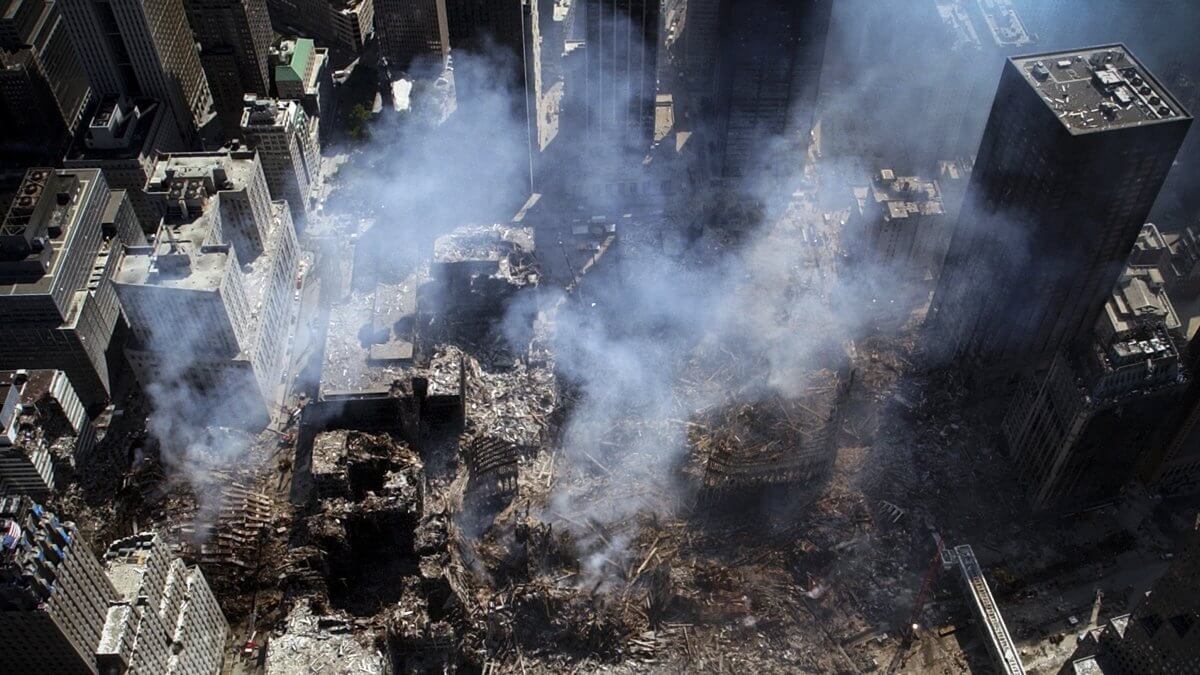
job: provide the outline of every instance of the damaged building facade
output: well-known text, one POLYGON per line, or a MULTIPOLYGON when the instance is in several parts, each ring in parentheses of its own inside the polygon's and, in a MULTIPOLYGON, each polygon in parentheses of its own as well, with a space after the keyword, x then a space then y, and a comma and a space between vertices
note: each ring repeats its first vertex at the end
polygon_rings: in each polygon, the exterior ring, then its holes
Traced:
POLYGON ((5 672, 36 674, 162 673, 166 675, 215 675, 221 671, 228 626, 198 567, 187 568, 154 533, 145 533, 114 542, 100 563, 92 553, 73 523, 61 520, 27 497, 0 497, 0 526, 4 527, 0 549, 0 630, 9 640, 1 666, 5 672))
POLYGON ((0 495, 25 495, 43 499, 55 489, 55 466, 60 463, 73 464, 75 453, 88 453, 95 439, 95 430, 85 409, 62 371, 39 370, 33 371, 0 372, 0 495))
MULTIPOLYGON (((236 405, 208 412, 251 426, 265 425, 277 398, 281 360, 292 315, 292 288, 297 272, 298 245, 287 202, 271 200, 258 156, 254 151, 225 151, 213 153, 186 153, 166 156, 158 165, 147 192, 163 202, 164 222, 152 245, 127 248, 114 282, 134 336, 125 352, 142 386, 182 387, 197 392, 243 392, 236 405)), ((221 395, 207 400, 226 400, 221 395)))
POLYGON ((96 655, 97 662, 104 673, 164 673, 170 675, 197 675, 219 673, 224 659, 224 648, 230 629, 199 567, 188 567, 176 557, 158 535, 152 532, 132 536, 113 542, 103 557, 106 576, 116 591, 116 597, 110 604, 96 655))

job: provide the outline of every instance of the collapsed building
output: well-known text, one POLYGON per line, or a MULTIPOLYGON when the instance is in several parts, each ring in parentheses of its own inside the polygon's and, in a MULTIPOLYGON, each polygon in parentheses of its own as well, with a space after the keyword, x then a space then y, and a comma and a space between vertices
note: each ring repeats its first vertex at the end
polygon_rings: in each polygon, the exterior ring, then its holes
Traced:
POLYGON ((837 451, 836 439, 841 427, 842 411, 851 381, 847 374, 832 370, 821 370, 810 375, 802 396, 792 399, 774 395, 761 401, 712 408, 695 417, 690 428, 690 439, 694 450, 703 460, 700 499, 761 497, 773 493, 794 498, 798 493, 812 496, 832 470, 837 451))
POLYGON ((461 227, 435 241, 429 291, 421 295, 422 309, 433 318, 431 328, 447 341, 476 339, 503 318, 506 309, 518 291, 537 283, 538 275, 533 257, 534 251, 533 232, 528 228, 494 225, 461 227))
POLYGON ((288 205, 281 201, 271 202, 258 153, 239 151, 168 154, 159 163, 145 191, 163 204, 164 221, 151 245, 128 247, 113 280, 133 336, 125 352, 142 387, 158 386, 185 392, 191 402, 207 402, 211 409, 198 413, 226 423, 260 427, 266 423, 278 397, 281 360, 287 344, 287 328, 293 316, 292 287, 297 271, 298 244, 288 205), (236 403, 223 404, 225 397, 208 393, 243 391, 236 403))

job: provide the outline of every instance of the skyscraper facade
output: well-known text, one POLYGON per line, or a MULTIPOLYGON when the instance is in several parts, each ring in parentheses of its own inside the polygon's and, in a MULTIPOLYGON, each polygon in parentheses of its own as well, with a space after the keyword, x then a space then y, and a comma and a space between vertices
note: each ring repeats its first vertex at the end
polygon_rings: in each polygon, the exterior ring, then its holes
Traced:
POLYGON ((377 0, 375 6, 374 23, 380 57, 387 60, 389 66, 404 69, 417 57, 432 57, 442 62, 449 54, 449 42, 446 0, 377 0))
POLYGON ((182 0, 61 0, 62 10, 72 37, 93 89, 97 95, 119 94, 150 97, 160 101, 171 111, 181 135, 192 142, 211 119, 212 97, 182 0))
POLYGON ((304 108, 295 100, 264 99, 247 96, 240 127, 245 138, 258 152, 271 196, 288 201, 294 221, 303 223, 312 188, 319 177, 320 165, 320 152, 315 125, 310 124, 304 108))
POLYGON ((235 134, 241 117, 244 94, 268 95, 270 89, 269 58, 273 36, 266 0, 184 0, 190 25, 200 49, 200 59, 212 92, 214 106, 227 136, 235 134))
POLYGON ((26 497, 0 497, 0 633, 7 637, 2 665, 4 672, 53 675, 94 675, 99 672, 94 651, 100 642, 110 602, 116 599, 117 593, 73 523, 62 521, 26 497))
POLYGON ((992 370, 1044 360, 1083 336, 1095 324, 1191 123, 1191 117, 1141 63, 1121 44, 1015 58, 1007 60, 930 314, 932 347, 954 358, 975 360, 992 370))
POLYGON ((832 0, 724 0, 721 5, 718 23, 720 30, 716 85, 715 134, 720 172, 726 179, 738 180, 763 170, 768 162, 766 150, 784 140, 785 133, 796 132, 806 136, 812 125, 832 8, 832 0))
POLYGON ((121 312, 111 282, 117 262, 114 246, 136 244, 139 231, 132 208, 123 209, 130 222, 113 233, 106 233, 104 224, 114 197, 99 169, 57 170, 41 168, 28 171, 0 228, 0 316, 0 369, 43 368, 63 370, 83 403, 91 409, 106 403, 110 389, 109 348, 121 312))
POLYGON ((660 16, 660 3, 654 0, 586 0, 585 9, 586 42, 583 102, 586 116, 586 135, 589 142, 631 149, 648 149, 653 139, 654 132, 660 16))
POLYGON ((41 154, 49 159, 56 159, 66 141, 77 127, 91 94, 86 75, 76 55, 57 5, 34 0, 4 0, 0 5, 0 141, 4 141, 6 160, 41 154))

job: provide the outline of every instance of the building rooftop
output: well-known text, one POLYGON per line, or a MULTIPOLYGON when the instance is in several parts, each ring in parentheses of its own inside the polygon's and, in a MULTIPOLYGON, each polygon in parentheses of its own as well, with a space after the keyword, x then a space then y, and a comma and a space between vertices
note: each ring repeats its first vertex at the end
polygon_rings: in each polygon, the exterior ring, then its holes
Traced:
POLYGON ((284 127, 296 116, 299 106, 296 100, 280 100, 269 98, 260 98, 248 95, 245 100, 241 121, 241 127, 255 129, 284 127))
POLYGON ((885 219, 892 220, 918 215, 939 215, 944 213, 940 189, 936 181, 908 176, 896 176, 892 169, 882 169, 873 178, 872 183, 864 197, 868 197, 883 208, 885 219))
POLYGON ((1030 34, 1013 6, 1011 0, 967 0, 977 4, 986 25, 995 43, 1001 47, 1021 47, 1032 44, 1036 41, 1030 34))
POLYGON ((147 146, 159 115, 160 107, 154 99, 145 98, 131 99, 110 96, 103 99, 98 105, 90 120, 85 124, 81 124, 63 161, 135 159, 153 154, 154 149, 147 146))
POLYGON ((284 40, 279 47, 279 61, 275 68, 275 76, 276 82, 304 82, 305 74, 314 51, 314 41, 307 38, 298 38, 294 40, 284 40))
POLYGON ((0 295, 49 294, 66 251, 80 234, 77 227, 84 205, 89 200, 92 186, 99 176, 99 169, 77 169, 56 171, 48 168, 35 168, 27 172, 7 213, 0 224, 0 295))
POLYGON ((164 155, 156 163, 145 191, 149 194, 167 193, 173 200, 187 199, 189 190, 198 195, 201 187, 209 194, 222 190, 243 190, 254 178, 256 166, 256 152, 252 150, 220 150, 222 151, 176 153, 164 155))
POLYGON ((112 281, 117 283, 156 286, 189 290, 215 290, 219 288, 232 254, 230 247, 211 240, 214 220, 219 217, 216 201, 201 200, 197 208, 191 208, 162 223, 152 242, 148 246, 128 246, 112 281))
POLYGON ((1181 327, 1181 322, 1166 291, 1162 271, 1153 267, 1128 267, 1118 281, 1111 297, 1105 306, 1106 315, 1114 334, 1123 335, 1133 331, 1138 325, 1150 322, 1162 322, 1169 331, 1178 331, 1181 327))
POLYGON ((1115 44, 1071 51, 1053 52, 1011 58, 1011 62, 1039 94, 1068 130, 1075 135, 1187 119, 1191 117, 1166 89, 1123 45, 1115 44))

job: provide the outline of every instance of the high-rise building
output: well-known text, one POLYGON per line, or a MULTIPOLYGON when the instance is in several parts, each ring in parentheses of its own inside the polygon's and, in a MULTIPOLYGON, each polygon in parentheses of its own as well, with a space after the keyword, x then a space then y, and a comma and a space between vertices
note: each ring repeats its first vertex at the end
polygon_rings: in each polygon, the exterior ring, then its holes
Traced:
POLYGON ((125 190, 144 233, 152 235, 156 232, 161 216, 159 205, 147 197, 144 190, 154 166, 158 153, 186 150, 176 130, 174 118, 154 99, 131 99, 121 96, 106 96, 98 102, 86 125, 82 127, 63 158, 63 165, 68 168, 100 168, 110 188, 125 190))
POLYGON ((104 672, 157 673, 185 675, 217 674, 223 662, 224 645, 229 632, 228 624, 198 567, 187 568, 155 532, 148 532, 117 540, 111 544, 103 558, 106 574, 118 594, 108 609, 103 636, 96 649, 97 661, 104 672))
POLYGON ((241 127, 245 140, 257 150, 271 196, 288 201, 294 222, 304 222, 312 188, 319 179, 320 167, 320 150, 315 125, 311 124, 303 107, 295 100, 262 99, 247 95, 241 123, 241 127))
POLYGON ((392 68, 403 69, 419 57, 432 57, 437 63, 445 62, 450 49, 446 0, 378 0, 375 9, 375 30, 380 57, 392 68))
POLYGON ((491 2, 484 0, 445 0, 449 42, 454 59, 454 77, 457 106, 461 109, 480 109, 482 119, 487 119, 486 111, 494 111, 498 101, 505 101, 511 106, 510 115, 523 129, 520 141, 528 156, 530 184, 525 187, 531 191, 534 166, 541 150, 538 113, 541 93, 541 57, 536 45, 540 37, 538 3, 534 1, 510 0, 491 2))
POLYGON ((0 137, 7 160, 37 157, 38 161, 57 160, 65 142, 75 130, 90 96, 90 88, 56 4, 39 0, 3 0, 0 4, 0 137))
POLYGON ((109 606, 118 594, 73 523, 62 521, 26 497, 2 497, 0 501, 0 634, 6 636, 3 669, 7 672, 35 675, 96 675, 99 671, 94 651, 100 642, 109 606))
POLYGON ((200 58, 212 93, 214 106, 227 136, 234 136, 241 117, 244 94, 269 95, 270 86, 269 55, 274 40, 266 0, 183 0, 188 20, 200 49, 200 58))
POLYGON ((979 373, 1006 371, 1050 357, 1086 334, 1094 325, 1136 239, 1192 120, 1187 112, 1123 45, 1011 58, 1006 63, 931 311, 932 345, 955 357, 987 364, 979 373))
POLYGON ((305 35, 318 40, 332 48, 346 53, 358 54, 375 29, 375 8, 373 0, 267 0, 271 21, 277 32, 286 35, 305 35))
POLYGON ((0 369, 55 369, 64 371, 83 403, 93 409, 106 403, 110 388, 109 349, 121 312, 110 282, 117 263, 114 246, 140 243, 140 230, 124 193, 110 191, 99 169, 58 170, 30 169, 24 178, 0 228, 0 316, 0 369))
POLYGON ((928 273, 936 275, 949 242, 949 230, 939 182, 914 176, 897 176, 892 169, 883 169, 872 176, 869 185, 854 188, 855 201, 845 228, 864 249, 861 253, 865 259, 905 274, 922 276, 928 273))
POLYGON ((673 51, 680 70, 687 108, 698 112, 708 106, 710 110, 715 103, 716 81, 720 51, 720 38, 721 0, 687 0, 682 31, 673 46, 673 51))
POLYGON ((583 89, 583 102, 586 118, 586 136, 589 143, 639 151, 648 150, 654 137, 660 14, 660 3, 655 0, 585 0, 586 44, 583 89))
POLYGON ((164 202, 164 223, 152 246, 128 247, 113 281, 133 335, 125 353, 139 381, 150 391, 188 392, 189 409, 200 415, 253 427, 265 424, 274 405, 291 310, 292 290, 297 272, 297 240, 286 201, 271 202, 257 152, 239 150, 209 153, 182 153, 168 156, 158 165, 146 191, 164 202), (238 392, 236 398, 222 392, 238 392))
POLYGON ((1120 489, 1135 477, 1136 471, 1158 440, 1163 413, 1188 386, 1191 378, 1177 347, 1180 322, 1165 290, 1150 271, 1135 268, 1128 270, 1109 297, 1090 343, 1076 351, 1056 356, 1045 373, 1028 378, 1019 388, 1001 425, 1010 451, 1036 508, 1084 506, 1117 496, 1120 489))
POLYGON ((806 143, 812 125, 832 8, 832 0, 723 0, 719 16, 720 36, 714 116, 718 166, 724 179, 732 181, 754 176, 772 165, 768 150, 783 141, 788 133, 802 134, 806 143))
POLYGON ((330 71, 328 49, 316 47, 310 38, 283 39, 272 52, 274 68, 275 96, 282 100, 297 100, 302 105, 310 124, 316 127, 318 141, 328 137, 330 126, 333 120, 333 83, 330 71))
POLYGON ((154 98, 170 110, 185 141, 193 144, 212 119, 212 97, 182 0, 59 0, 67 25, 94 92, 102 96, 111 94, 154 98))

